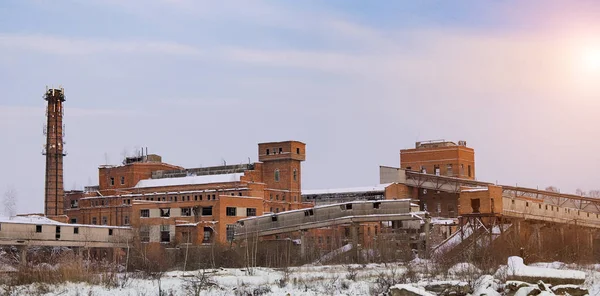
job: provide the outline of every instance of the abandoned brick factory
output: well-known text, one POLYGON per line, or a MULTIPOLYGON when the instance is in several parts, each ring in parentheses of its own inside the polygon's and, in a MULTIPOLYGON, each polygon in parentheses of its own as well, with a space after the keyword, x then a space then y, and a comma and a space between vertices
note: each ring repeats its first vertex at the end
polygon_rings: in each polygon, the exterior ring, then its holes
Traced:
MULTIPOLYGON (((45 217, 21 216, 20 225, 15 220, 14 231, 31 228, 32 236, 45 234, 39 241, 49 241, 44 245, 84 246, 76 233, 95 232, 93 247, 122 247, 124 237, 144 244, 173 248, 183 245, 197 246, 234 243, 252 236, 267 240, 290 239, 300 245, 304 254, 307 240, 324 254, 349 244, 356 249, 372 248, 381 243, 393 244, 402 241, 408 241, 414 249, 424 249, 432 255, 450 252, 476 244, 492 244, 500 238, 508 236, 515 238, 532 250, 538 250, 551 237, 560 237, 563 241, 576 240, 595 253, 600 225, 600 200, 581 196, 484 182, 476 179, 475 151, 464 141, 435 141, 417 142, 413 148, 399 150, 400 160, 398 167, 379 166, 380 184, 337 189, 309 190, 302 189, 302 163, 311 157, 305 143, 292 140, 257 143, 258 162, 245 164, 195 168, 186 168, 165 162, 161 156, 142 149, 116 166, 99 165, 97 185, 78 190, 65 191, 63 185, 63 141, 64 89, 46 90, 47 109, 46 142, 44 153, 46 158, 45 217), (394 240, 394 233, 409 234, 407 240, 394 240), (570 227, 578 227, 576 239, 575 233, 570 227)), ((11 221, 2 221, 1 237, 17 246, 27 239, 11 237, 11 221)))

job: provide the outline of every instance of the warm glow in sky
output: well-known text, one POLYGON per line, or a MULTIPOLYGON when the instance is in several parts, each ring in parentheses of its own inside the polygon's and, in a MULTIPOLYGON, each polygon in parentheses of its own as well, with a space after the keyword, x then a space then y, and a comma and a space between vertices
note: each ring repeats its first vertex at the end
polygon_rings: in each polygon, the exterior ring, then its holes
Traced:
POLYGON ((303 1, 87 0, 43 1, 0 0, 0 137, 6 145, 0 145, 0 195, 11 186, 19 193, 18 206, 21 213, 43 211, 44 159, 42 154, 45 101, 41 97, 47 85, 64 85, 66 95, 65 112, 66 136, 65 187, 70 190, 98 184, 98 165, 120 163, 125 152, 144 145, 171 164, 192 168, 231 163, 256 161, 256 143, 264 141, 298 140, 307 143, 307 159, 302 168, 302 189, 372 186, 378 182, 378 165, 399 166, 399 149, 413 147, 415 142, 434 139, 465 140, 476 151, 477 180, 531 187, 557 186, 563 192, 600 189, 600 98, 600 0, 407 1, 363 1, 359 0, 303 1))

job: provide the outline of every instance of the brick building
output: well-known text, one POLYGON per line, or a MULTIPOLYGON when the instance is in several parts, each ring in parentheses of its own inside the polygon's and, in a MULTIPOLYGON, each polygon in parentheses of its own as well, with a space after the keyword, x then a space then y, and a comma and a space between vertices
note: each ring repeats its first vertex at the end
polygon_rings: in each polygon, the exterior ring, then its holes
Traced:
POLYGON ((259 143, 258 157, 260 162, 248 164, 186 169, 162 162, 161 156, 142 154, 126 158, 121 166, 99 166, 99 186, 86 187, 84 191, 71 191, 66 193, 65 212, 71 223, 123 226, 132 226, 139 231, 140 238, 144 241, 160 243, 179 243, 184 242, 199 243, 225 242, 233 237, 233 225, 237 220, 249 216, 261 215, 266 212, 276 212, 311 207, 312 203, 303 203, 301 197, 301 162, 305 160, 305 144, 297 141, 259 143))
POLYGON ((416 142, 414 149, 402 149, 400 152, 400 167, 407 170, 419 171, 419 172, 459 178, 475 180, 475 172, 474 149, 467 147, 465 141, 459 141, 458 145, 453 142, 441 140, 442 141, 436 141, 416 142))

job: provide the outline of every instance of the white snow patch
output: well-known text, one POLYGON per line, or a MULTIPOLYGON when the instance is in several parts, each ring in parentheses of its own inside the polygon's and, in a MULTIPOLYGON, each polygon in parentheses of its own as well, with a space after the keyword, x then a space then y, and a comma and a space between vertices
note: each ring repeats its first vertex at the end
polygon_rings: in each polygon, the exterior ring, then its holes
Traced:
POLYGON ((427 296, 434 296, 434 294, 432 294, 423 289, 418 288, 411 285, 405 284, 399 284, 392 287, 390 288, 395 288, 401 290, 405 290, 409 291, 418 295, 427 296))
POLYGON ((508 265, 506 268, 506 272, 507 276, 525 277, 536 278, 547 278, 566 279, 585 280, 586 276, 585 272, 575 270, 559 269, 546 268, 538 267, 534 267, 525 265, 522 258, 517 256, 513 256, 508 258, 508 265))
POLYGON ((375 192, 382 192, 386 190, 384 189, 393 183, 389 183, 385 184, 382 184, 374 186, 345 188, 329 189, 325 189, 303 190, 301 195, 311 195, 326 194, 349 193, 375 192))
POLYGON ((244 175, 243 173, 234 173, 230 174, 209 175, 195 176, 191 176, 170 178, 152 179, 148 179, 140 180, 134 188, 142 188, 157 187, 170 186, 193 185, 205 184, 220 183, 235 182, 240 181, 240 177, 244 175))

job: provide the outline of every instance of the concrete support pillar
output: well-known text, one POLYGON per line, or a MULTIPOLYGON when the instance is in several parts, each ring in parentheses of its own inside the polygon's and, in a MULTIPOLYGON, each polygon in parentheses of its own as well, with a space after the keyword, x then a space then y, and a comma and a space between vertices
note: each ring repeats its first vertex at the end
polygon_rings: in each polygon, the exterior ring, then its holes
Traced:
POLYGON ((20 253, 20 263, 22 267, 27 266, 27 256, 28 246, 19 246, 18 249, 20 253))
POLYGON ((425 259, 429 259, 430 251, 430 244, 429 240, 430 236, 430 223, 431 219, 428 215, 425 217, 424 234, 424 244, 423 248, 424 248, 422 255, 420 256, 425 259))
POLYGON ((355 257, 355 262, 359 264, 360 259, 360 255, 359 238, 359 230, 360 224, 358 223, 352 223, 351 228, 352 245, 353 245, 355 257))
POLYGON ((534 233, 536 242, 537 250, 540 251, 542 250, 542 245, 541 230, 540 232, 541 225, 534 225, 534 233))
POLYGON ((300 233, 300 252, 302 260, 305 260, 306 258, 306 243, 307 245, 306 236, 306 231, 301 230, 300 233))

